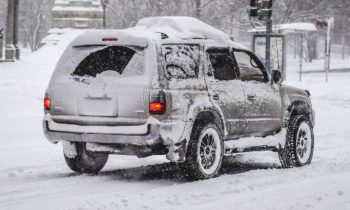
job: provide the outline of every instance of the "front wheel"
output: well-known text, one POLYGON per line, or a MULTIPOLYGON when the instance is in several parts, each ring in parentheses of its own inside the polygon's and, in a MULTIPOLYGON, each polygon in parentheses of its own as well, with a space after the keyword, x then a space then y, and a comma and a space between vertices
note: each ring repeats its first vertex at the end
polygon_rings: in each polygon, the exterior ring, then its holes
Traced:
POLYGON ((293 117, 290 122, 287 129, 286 144, 284 148, 279 151, 279 155, 282 166, 287 168, 292 167, 298 167, 306 165, 311 163, 313 155, 314 147, 314 138, 313 129, 309 120, 309 119, 302 115, 298 115, 293 117))
POLYGON ((64 154, 65 160, 70 169, 78 173, 93 173, 91 174, 98 173, 104 167, 108 159, 108 154, 105 154, 90 152, 86 150, 86 144, 84 143, 75 143, 75 147, 77 152, 77 155, 73 158, 68 157, 66 154, 64 154))
POLYGON ((186 160, 183 164, 183 169, 187 178, 193 180, 206 179, 211 178, 217 175, 219 170, 221 166, 224 153, 224 146, 221 132, 217 125, 212 123, 206 125, 200 124, 197 126, 195 126, 191 136, 187 150, 186 156, 186 160))

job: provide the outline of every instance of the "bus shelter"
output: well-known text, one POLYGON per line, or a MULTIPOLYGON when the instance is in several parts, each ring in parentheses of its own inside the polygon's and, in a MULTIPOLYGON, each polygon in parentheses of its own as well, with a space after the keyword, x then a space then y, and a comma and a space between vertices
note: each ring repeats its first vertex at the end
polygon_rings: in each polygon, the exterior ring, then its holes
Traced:
MULTIPOLYGON (((287 70, 286 66, 287 62, 287 43, 286 39, 287 35, 293 35, 300 36, 301 41, 300 42, 299 59, 300 57, 299 66, 299 79, 301 80, 303 66, 303 34, 317 31, 316 26, 312 23, 287 23, 289 24, 273 25, 272 30, 273 33, 271 37, 271 52, 270 65, 268 69, 271 73, 273 69, 281 72, 283 80, 287 80, 287 70)), ((253 34, 252 39, 252 49, 259 58, 263 61, 265 61, 266 41, 266 26, 256 27, 248 31, 248 32, 253 34)))

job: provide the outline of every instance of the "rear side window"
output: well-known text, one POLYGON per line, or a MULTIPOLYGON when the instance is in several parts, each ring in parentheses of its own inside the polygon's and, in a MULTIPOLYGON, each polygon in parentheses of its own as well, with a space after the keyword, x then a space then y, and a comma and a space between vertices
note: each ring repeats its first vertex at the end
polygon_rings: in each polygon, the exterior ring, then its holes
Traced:
POLYGON ((238 78, 237 73, 238 72, 237 67, 228 48, 226 49, 219 49, 214 48, 207 50, 207 52, 211 66, 210 70, 213 74, 215 79, 220 80, 234 80, 238 78))
POLYGON ((199 45, 181 44, 179 45, 175 44, 170 45, 162 45, 162 52, 163 62, 161 66, 163 67, 164 75, 167 80, 182 79, 193 79, 198 78, 199 67, 200 53, 200 49, 199 45))
MULTIPOLYGON (((140 75, 143 73, 144 65, 144 56, 142 51, 138 51, 124 46, 112 46, 90 52, 77 66, 74 71, 72 75, 83 76, 87 76, 96 77, 98 74, 107 73, 118 76, 125 76, 140 75)), ((83 47, 77 47, 79 51, 79 48, 85 48, 83 47)))

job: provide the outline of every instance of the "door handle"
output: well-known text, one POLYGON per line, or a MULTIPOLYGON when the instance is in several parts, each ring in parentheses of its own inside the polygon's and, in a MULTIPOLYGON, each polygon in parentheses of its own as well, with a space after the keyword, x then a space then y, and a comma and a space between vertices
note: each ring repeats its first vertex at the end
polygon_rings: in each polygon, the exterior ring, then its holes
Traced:
POLYGON ((211 97, 215 100, 219 100, 219 98, 220 98, 218 94, 215 94, 211 97))
POLYGON ((253 101, 257 98, 256 97, 255 95, 249 95, 247 96, 248 100, 253 101))

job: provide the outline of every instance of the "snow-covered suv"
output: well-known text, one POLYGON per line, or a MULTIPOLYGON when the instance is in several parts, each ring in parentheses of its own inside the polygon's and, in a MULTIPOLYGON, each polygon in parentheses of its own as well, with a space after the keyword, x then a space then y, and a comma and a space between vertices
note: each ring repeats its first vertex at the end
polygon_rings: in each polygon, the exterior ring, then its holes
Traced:
POLYGON ((53 143, 62 142, 66 162, 72 170, 81 173, 96 173, 103 168, 110 154, 135 155, 139 157, 154 155, 165 155, 171 161, 179 162, 185 174, 192 179, 201 179, 210 178, 218 174, 224 156, 242 152, 267 150, 278 151, 283 167, 302 166, 311 162, 314 144, 313 130, 314 116, 308 91, 297 89, 280 84, 281 74, 276 70, 271 77, 257 57, 245 47, 231 41, 228 35, 196 19, 185 17, 156 17, 143 19, 133 28, 122 30, 98 30, 84 33, 75 39, 68 47, 58 63, 46 92, 44 101, 45 113, 43 123, 44 131, 48 140, 53 143))

